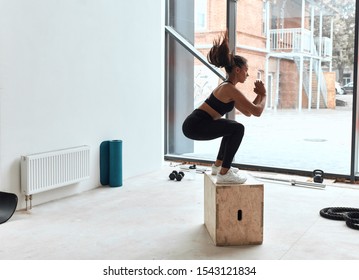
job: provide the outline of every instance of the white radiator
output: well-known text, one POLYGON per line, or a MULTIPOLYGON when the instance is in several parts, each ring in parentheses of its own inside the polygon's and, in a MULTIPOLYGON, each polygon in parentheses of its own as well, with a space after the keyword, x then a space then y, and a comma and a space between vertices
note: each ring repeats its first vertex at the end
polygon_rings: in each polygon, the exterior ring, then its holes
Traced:
POLYGON ((77 147, 41 153, 24 156, 21 157, 21 185, 22 191, 26 196, 27 201, 28 196, 60 187, 72 184, 80 181, 89 178, 90 149, 89 146, 81 146, 77 147))

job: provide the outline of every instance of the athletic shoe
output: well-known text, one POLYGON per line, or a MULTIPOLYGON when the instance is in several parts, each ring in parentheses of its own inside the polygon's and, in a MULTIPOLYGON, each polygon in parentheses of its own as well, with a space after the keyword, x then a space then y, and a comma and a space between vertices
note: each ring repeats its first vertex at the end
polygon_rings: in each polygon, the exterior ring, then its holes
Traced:
POLYGON ((217 183, 221 184, 224 183, 239 184, 243 184, 247 179, 244 175, 235 173, 230 169, 229 169, 226 174, 222 175, 219 172, 217 175, 217 183))
MULTIPOLYGON (((216 175, 220 172, 221 166, 218 167, 213 164, 212 165, 212 173, 210 174, 215 175, 216 175)), ((235 167, 230 167, 230 168, 234 173, 238 173, 239 169, 235 167)))

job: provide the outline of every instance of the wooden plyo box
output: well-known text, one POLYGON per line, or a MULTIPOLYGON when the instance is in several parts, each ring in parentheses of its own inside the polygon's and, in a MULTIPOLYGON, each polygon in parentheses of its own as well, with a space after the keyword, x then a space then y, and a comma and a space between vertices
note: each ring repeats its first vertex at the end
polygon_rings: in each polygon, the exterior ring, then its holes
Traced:
POLYGON ((250 176, 244 184, 216 184, 216 176, 205 173, 204 176, 204 219, 205 225, 213 241, 216 246, 228 246, 245 245, 262 244, 263 240, 263 217, 264 195, 264 186, 250 176))

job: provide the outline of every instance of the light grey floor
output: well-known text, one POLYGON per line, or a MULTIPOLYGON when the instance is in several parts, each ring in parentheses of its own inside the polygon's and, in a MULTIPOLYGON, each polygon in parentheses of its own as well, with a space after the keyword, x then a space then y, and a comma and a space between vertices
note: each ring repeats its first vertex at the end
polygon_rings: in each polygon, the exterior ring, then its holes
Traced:
POLYGON ((7 222, 0 226, 1 245, 0 250, 0 259, 17 260, 33 259, 40 260, 60 260, 64 259, 77 260, 126 259, 166 260, 233 259, 262 260, 276 260, 293 259, 298 260, 359 259, 358 242, 359 231, 348 228, 343 221, 336 221, 325 219, 319 216, 320 209, 332 206, 359 207, 359 190, 358 186, 344 185, 327 186, 324 190, 312 189, 265 181, 264 220, 264 240, 262 245, 226 247, 214 247, 204 225, 203 194, 203 175, 197 174, 195 181, 189 180, 189 174, 180 182, 168 181, 168 174, 175 168, 167 165, 156 172, 125 180, 123 187, 118 188, 102 187, 68 198, 36 206, 29 212, 19 211, 7 222))

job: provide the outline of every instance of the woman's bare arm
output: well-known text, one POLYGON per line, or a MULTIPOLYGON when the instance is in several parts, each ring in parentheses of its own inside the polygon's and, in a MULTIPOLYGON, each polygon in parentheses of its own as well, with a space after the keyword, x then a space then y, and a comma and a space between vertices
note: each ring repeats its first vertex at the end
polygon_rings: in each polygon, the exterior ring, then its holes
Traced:
POLYGON ((244 115, 249 116, 253 115, 259 117, 262 113, 265 107, 266 99, 266 91, 262 82, 260 81, 256 81, 254 91, 257 95, 253 102, 249 101, 240 91, 236 89, 237 92, 234 93, 235 106, 237 110, 238 110, 244 114, 244 115))

